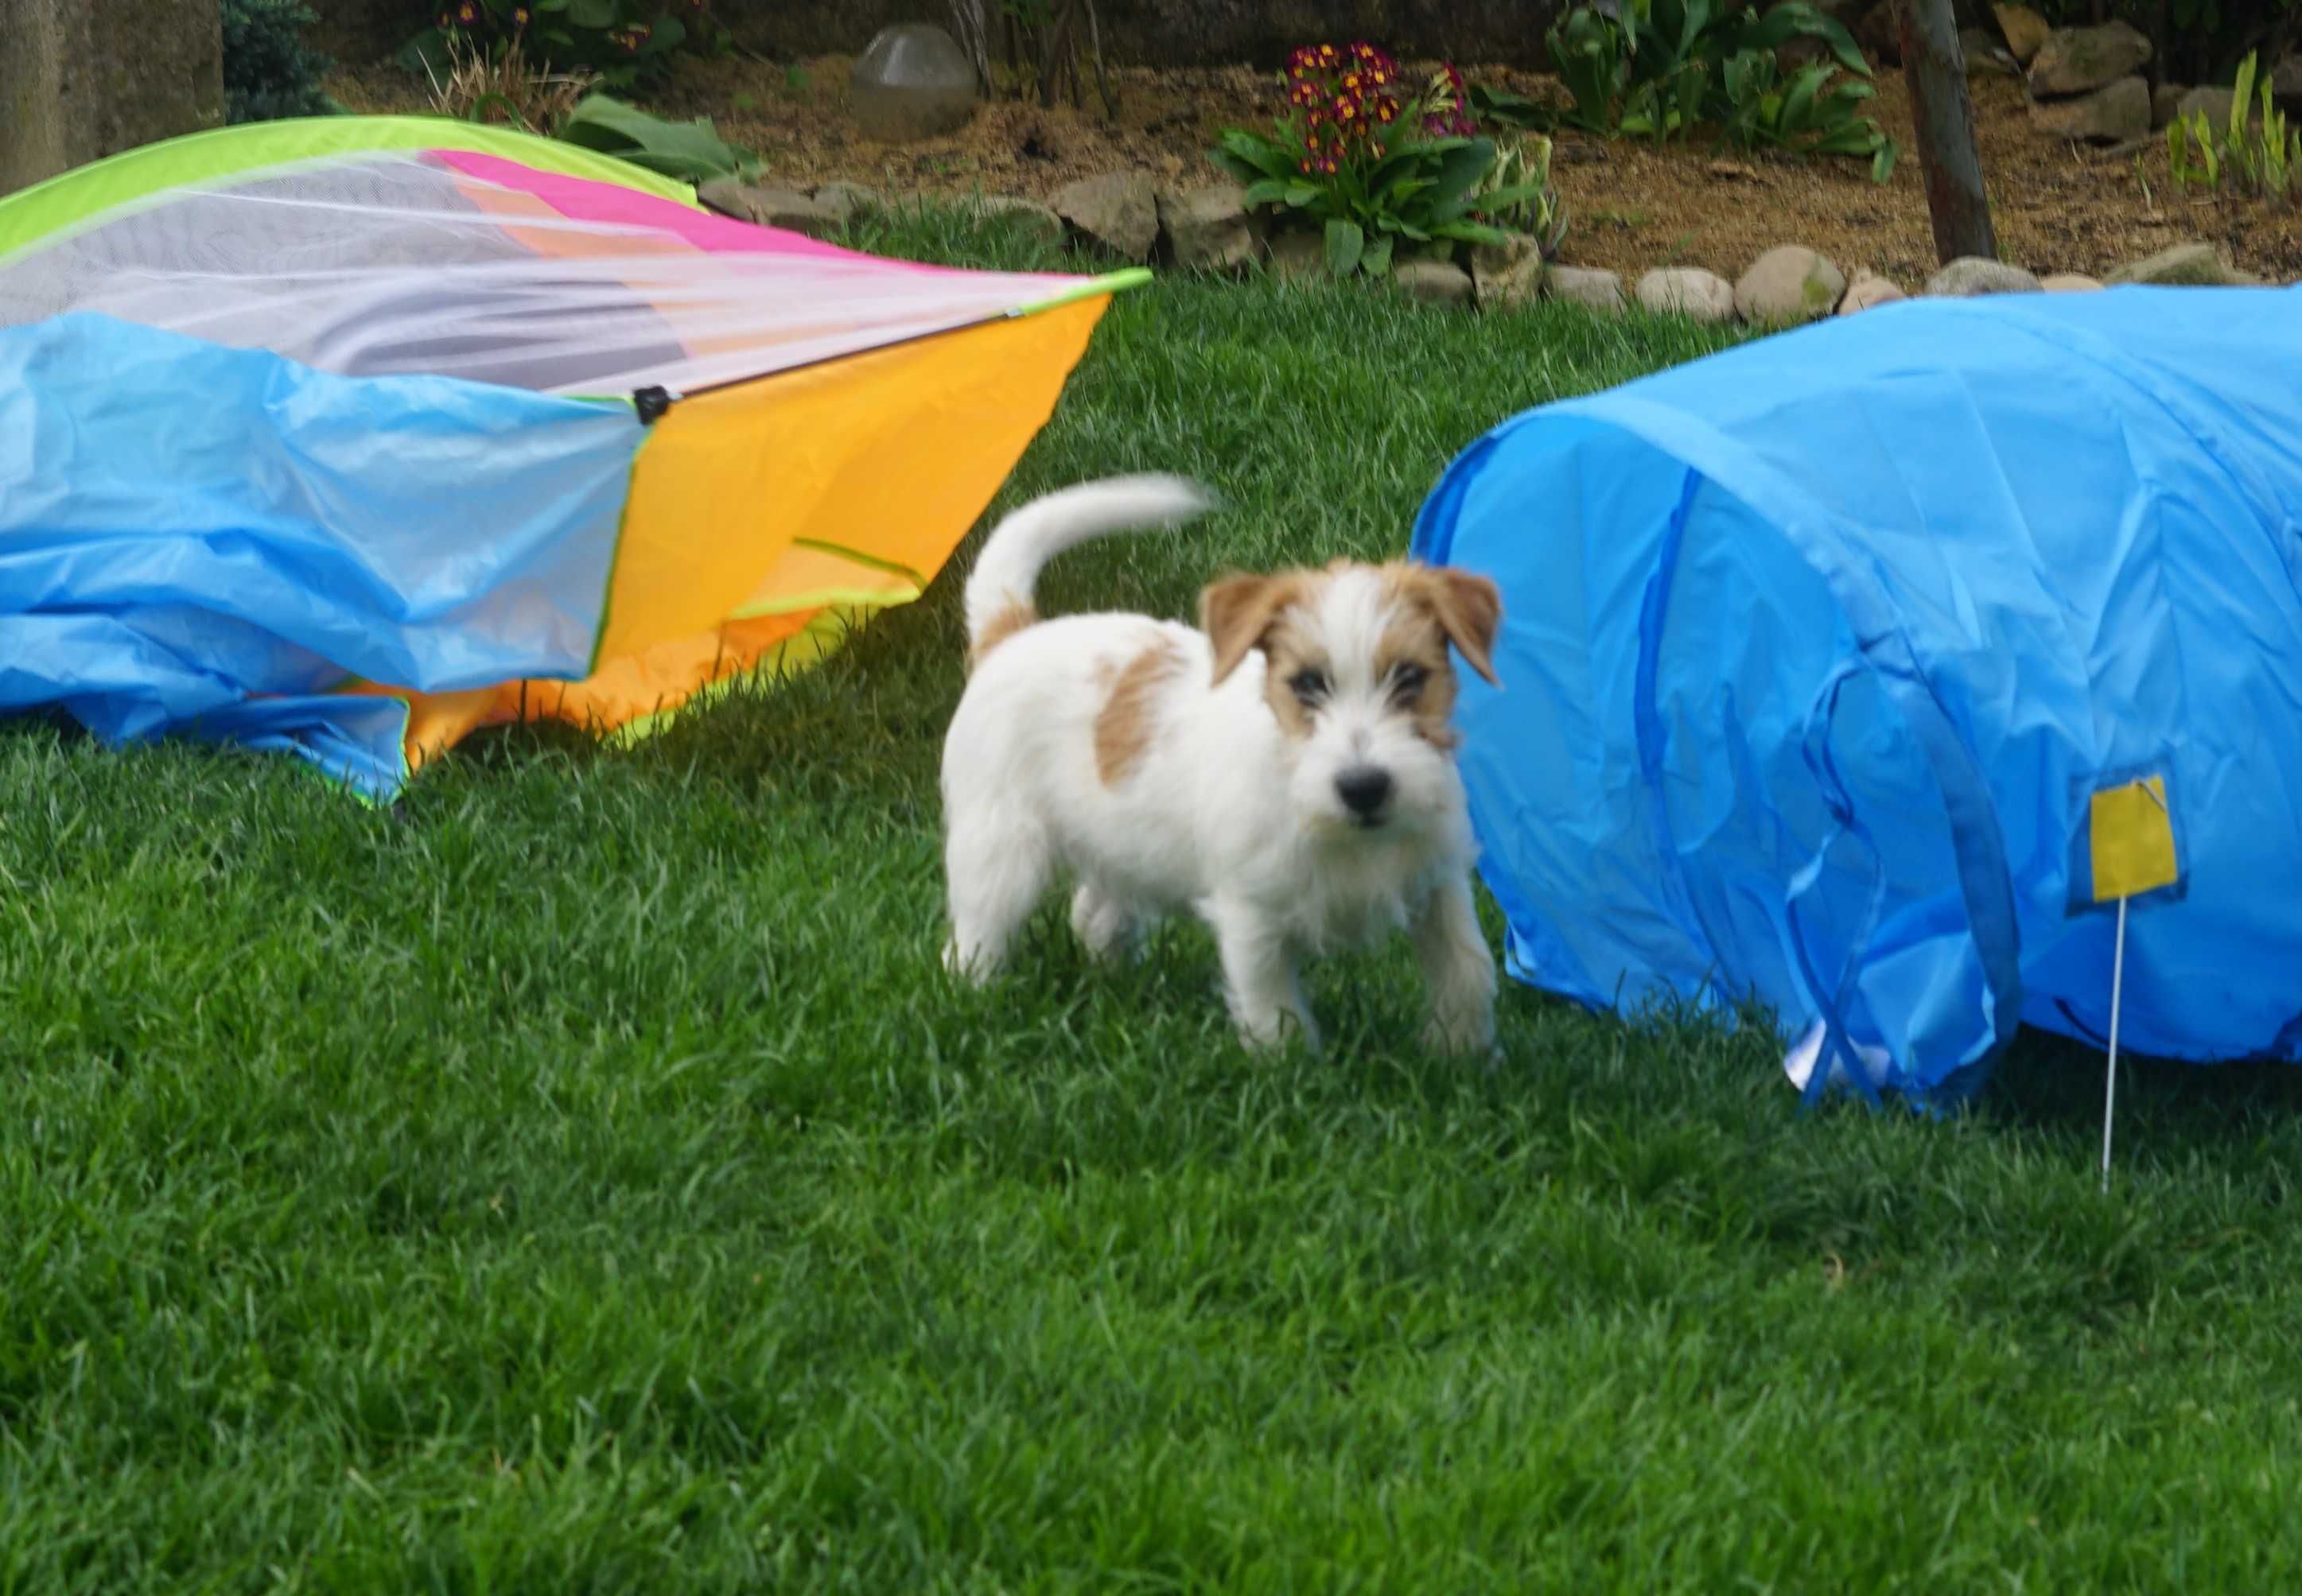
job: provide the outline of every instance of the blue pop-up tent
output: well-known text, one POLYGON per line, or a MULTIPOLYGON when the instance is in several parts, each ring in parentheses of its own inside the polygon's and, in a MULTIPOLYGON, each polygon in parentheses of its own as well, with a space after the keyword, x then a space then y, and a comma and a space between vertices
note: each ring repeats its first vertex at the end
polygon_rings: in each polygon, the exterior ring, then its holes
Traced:
POLYGON ((1728 1011, 1753 999, 1855 1081, 1939 1104, 1974 1088, 2021 1023, 2098 1042, 2109 1028, 2115 900, 2128 899, 2122 1044, 2178 1060, 2302 1059, 2302 290, 2122 288, 2097 293, 1909 301, 1757 341, 1608 392, 1521 414, 1474 443, 1448 469, 1417 521, 1415 554, 1489 574, 1503 591, 1497 689, 1464 683, 1462 760, 1488 882, 1508 919, 1508 968, 1519 979, 1601 1008, 1672 1001, 1728 1011))

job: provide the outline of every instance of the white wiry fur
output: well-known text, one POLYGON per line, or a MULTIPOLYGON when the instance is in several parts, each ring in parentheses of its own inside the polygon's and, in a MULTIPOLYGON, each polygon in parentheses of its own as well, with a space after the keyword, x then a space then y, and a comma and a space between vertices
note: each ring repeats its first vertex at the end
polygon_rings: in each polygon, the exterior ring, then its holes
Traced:
POLYGON ((945 961, 957 973, 981 981, 1002 969, 1015 933, 1058 875, 1073 879, 1071 926, 1096 955, 1129 953, 1159 918, 1186 909, 1204 918, 1217 937, 1231 1016, 1249 1045, 1277 1044, 1291 1031, 1315 1048, 1319 1033, 1297 978, 1299 955, 1406 929, 1415 939, 1433 1007, 1425 1043, 1449 1050, 1491 1050, 1496 976, 1468 884, 1475 849, 1453 759, 1399 711, 1393 685, 1376 678, 1376 643, 1397 617, 1397 596, 1372 568, 1343 567, 1308 589, 1317 597, 1292 623, 1323 647, 1330 676, 1305 735, 1289 735, 1268 697, 1265 656, 1255 649, 1217 685, 1214 644, 1199 628, 1130 614, 1088 614, 1039 621, 1029 610, 1032 581, 1049 555, 1086 539, 1127 526, 1185 520, 1208 502, 1195 486, 1172 478, 1134 477, 1076 486, 1025 506, 994 530, 966 588, 970 645, 982 651, 947 734, 942 771, 951 933, 945 961), (1139 753, 1119 780, 1097 764, 1096 727, 1130 662, 1171 649, 1143 697, 1139 753), (1337 777, 1374 768, 1391 778, 1379 814, 1355 813, 1338 791, 1337 777))

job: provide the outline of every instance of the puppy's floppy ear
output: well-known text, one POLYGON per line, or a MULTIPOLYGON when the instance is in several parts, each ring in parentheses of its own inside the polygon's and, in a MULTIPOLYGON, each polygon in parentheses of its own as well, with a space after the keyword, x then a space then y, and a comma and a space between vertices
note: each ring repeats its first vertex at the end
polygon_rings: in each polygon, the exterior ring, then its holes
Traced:
POLYGON ((1221 684, 1264 639, 1281 609, 1295 595, 1295 584, 1282 576, 1245 575, 1224 577, 1204 589, 1200 597, 1200 624, 1214 648, 1213 685, 1221 684))
POLYGON ((1484 576, 1445 567, 1429 567, 1424 587, 1440 625, 1455 647, 1479 675, 1494 685, 1501 685, 1491 667, 1491 655, 1502 611, 1497 585, 1484 576))

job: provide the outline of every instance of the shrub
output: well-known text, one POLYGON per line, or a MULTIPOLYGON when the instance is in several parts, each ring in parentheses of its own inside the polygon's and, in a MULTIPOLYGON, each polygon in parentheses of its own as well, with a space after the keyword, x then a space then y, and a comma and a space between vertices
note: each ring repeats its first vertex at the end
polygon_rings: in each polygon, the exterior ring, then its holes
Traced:
POLYGON ((442 0, 433 29, 411 42, 404 55, 422 62, 439 77, 439 63, 460 50, 476 50, 491 58, 516 47, 557 73, 590 72, 609 88, 626 89, 652 86, 667 76, 682 48, 727 49, 730 37, 710 13, 710 0, 442 0))
POLYGON ((2249 53, 2238 68, 2230 124, 2226 130, 2216 130, 2203 112, 2175 119, 2167 129, 2171 172, 2176 187, 2216 190, 2227 185, 2242 193, 2281 205, 2289 200, 2302 159, 2302 132, 2289 132, 2286 116, 2276 108, 2267 73, 2256 83, 2256 58, 2249 53))
POLYGON ((301 30, 319 20, 300 0, 223 0, 222 10, 223 76, 229 122, 238 123, 335 113, 340 109, 319 87, 333 63, 306 46, 301 30))
POLYGON ((1489 214, 1503 214, 1540 196, 1529 186, 1481 188, 1497 156, 1492 141, 1473 136, 1461 77, 1445 66, 1412 97, 1395 61, 1363 41, 1340 50, 1331 43, 1304 47, 1290 55, 1282 80, 1288 90, 1287 109, 1275 120, 1275 137, 1226 129, 1210 158, 1245 185, 1248 206, 1293 211, 1324 227, 1329 270, 1339 275, 1383 273, 1402 244, 1448 252, 1456 244, 1506 241, 1504 230, 1473 216, 1474 200, 1489 214))
POLYGON ((424 63, 432 77, 432 97, 436 110, 458 120, 507 125, 545 137, 556 137, 594 81, 594 75, 581 70, 556 73, 529 62, 518 39, 492 54, 461 40, 445 41, 448 67, 444 79, 424 63))
POLYGON ((1844 28, 1804 0, 1785 0, 1762 13, 1742 0, 1630 0, 1622 7, 1578 4, 1554 22, 1546 43, 1571 103, 1558 113, 1521 97, 1488 93, 1473 97, 1489 118, 1532 126, 1554 122, 1607 135, 1645 137, 1658 142, 1691 137, 1697 125, 1710 124, 1726 145, 1743 151, 1765 146, 1797 154, 1869 156, 1877 181, 1887 179, 1898 152, 1863 106, 1872 94, 1868 64, 1844 28), (1821 40, 1835 59, 1783 72, 1778 52, 1799 37, 1821 40))

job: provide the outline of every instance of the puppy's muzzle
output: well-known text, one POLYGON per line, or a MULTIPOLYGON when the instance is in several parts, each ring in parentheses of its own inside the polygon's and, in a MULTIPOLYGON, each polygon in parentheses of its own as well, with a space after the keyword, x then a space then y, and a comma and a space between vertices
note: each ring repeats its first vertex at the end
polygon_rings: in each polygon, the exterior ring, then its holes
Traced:
POLYGON ((1334 785, 1339 797, 1354 822, 1365 827, 1379 825, 1394 790, 1393 779, 1388 771, 1373 765, 1358 765, 1348 768, 1336 777, 1334 785))

